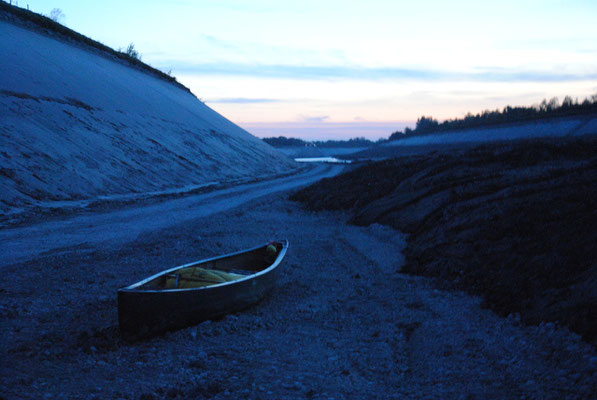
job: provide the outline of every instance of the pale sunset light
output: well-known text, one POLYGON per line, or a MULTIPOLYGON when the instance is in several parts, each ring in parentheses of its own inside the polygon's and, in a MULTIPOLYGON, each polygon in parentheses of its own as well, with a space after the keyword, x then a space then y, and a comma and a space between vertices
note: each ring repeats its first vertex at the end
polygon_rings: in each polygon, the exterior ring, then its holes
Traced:
POLYGON ((311 139, 336 139, 360 136, 376 139, 413 124, 419 116, 428 115, 441 120, 511 105, 531 105, 545 98, 570 96, 582 99, 597 92, 597 2, 584 0, 560 1, 417 1, 315 1, 285 2, 265 0, 245 1, 119 1, 85 2, 66 0, 29 0, 28 5, 34 11, 47 14, 54 8, 62 9, 66 26, 114 48, 125 47, 132 42, 141 54, 143 61, 172 74, 206 104, 257 136, 290 136, 311 139))

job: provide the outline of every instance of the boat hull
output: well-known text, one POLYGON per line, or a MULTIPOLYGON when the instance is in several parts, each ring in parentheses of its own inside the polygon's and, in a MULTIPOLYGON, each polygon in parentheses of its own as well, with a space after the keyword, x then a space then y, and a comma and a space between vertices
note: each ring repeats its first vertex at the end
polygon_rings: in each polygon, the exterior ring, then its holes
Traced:
MULTIPOLYGON (((141 290, 136 287, 140 283, 118 290, 118 304, 119 324, 121 333, 125 339, 133 340, 153 336, 170 330, 174 330, 186 327, 233 312, 244 309, 260 301, 274 287, 279 267, 282 263, 288 245, 287 241, 281 241, 282 250, 272 265, 265 269, 238 281, 206 287, 190 289, 158 290, 141 290)), ((217 261, 242 257, 243 251, 232 255, 224 256, 196 263, 198 265, 211 261, 217 261)))

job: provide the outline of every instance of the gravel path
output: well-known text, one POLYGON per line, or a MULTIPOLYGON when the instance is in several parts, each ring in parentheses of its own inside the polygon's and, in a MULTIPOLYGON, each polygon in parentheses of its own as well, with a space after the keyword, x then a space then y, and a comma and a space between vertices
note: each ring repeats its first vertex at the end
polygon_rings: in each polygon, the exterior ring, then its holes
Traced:
POLYGON ((115 210, 109 201, 102 204, 109 210, 96 212, 83 209, 78 215, 62 218, 61 217, 29 225, 0 231, 0 268, 4 265, 25 261, 41 254, 51 252, 57 249, 78 246, 89 250, 99 245, 111 246, 131 242, 142 234, 173 226, 183 225, 190 220, 228 210, 262 196, 310 184, 326 177, 331 177, 343 171, 343 165, 322 164, 304 170, 297 174, 276 179, 244 184, 200 194, 175 198, 157 203, 151 198, 146 201, 139 200, 140 205, 115 210))
POLYGON ((82 252, 79 245, 36 256, 32 261, 4 266, 5 279, 0 284, 1 340, 0 397, 8 399, 158 399, 162 398, 269 399, 292 398, 334 399, 365 398, 369 399, 588 398, 597 391, 597 353, 576 335, 555 326, 523 327, 516 318, 504 319, 479 306, 480 301, 462 293, 437 290, 428 279, 400 274, 405 237, 397 231, 378 225, 359 227, 347 225, 347 214, 326 212, 312 213, 287 200, 288 193, 275 193, 211 216, 188 219, 184 223, 141 234, 132 243, 108 246, 90 245, 82 252), (274 238, 289 238, 290 248, 276 289, 260 304, 242 312, 133 345, 122 342, 117 333, 116 289, 170 266, 256 245, 274 238))

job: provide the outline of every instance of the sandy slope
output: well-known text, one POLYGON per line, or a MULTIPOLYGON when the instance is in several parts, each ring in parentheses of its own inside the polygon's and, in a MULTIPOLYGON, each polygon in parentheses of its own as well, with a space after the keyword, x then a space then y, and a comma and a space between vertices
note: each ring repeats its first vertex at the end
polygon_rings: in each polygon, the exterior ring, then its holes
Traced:
POLYGON ((49 201, 91 198, 101 195, 156 191, 226 180, 275 174, 291 170, 295 166, 290 159, 213 111, 184 89, 127 65, 96 50, 9 22, 6 15, 0 14, 0 138, 0 211, 5 213, 23 207, 43 204, 49 201))

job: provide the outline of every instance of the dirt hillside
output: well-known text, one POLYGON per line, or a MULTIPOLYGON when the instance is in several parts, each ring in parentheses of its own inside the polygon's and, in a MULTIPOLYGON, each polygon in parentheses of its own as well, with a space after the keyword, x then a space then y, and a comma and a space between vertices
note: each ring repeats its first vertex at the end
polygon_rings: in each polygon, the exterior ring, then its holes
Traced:
POLYGON ((519 313, 524 322, 537 324, 543 321, 558 322, 581 334, 588 341, 595 344, 597 339, 597 246, 597 140, 592 138, 503 143, 462 150, 457 148, 374 163, 340 176, 322 181, 302 191, 294 197, 314 209, 343 209, 351 211, 353 224, 362 225, 379 223, 391 226, 409 234, 404 272, 442 278, 440 282, 483 296, 486 305, 504 315, 519 313))
POLYGON ((180 85, 130 65, 113 55, 56 33, 32 25, 5 11, 0 10, 0 156, 0 213, 19 212, 26 208, 50 206, 55 203, 107 196, 190 189, 213 183, 275 175, 293 170, 295 165, 290 158, 253 136, 208 107, 180 85))

